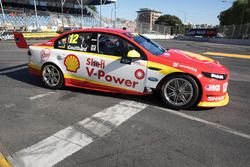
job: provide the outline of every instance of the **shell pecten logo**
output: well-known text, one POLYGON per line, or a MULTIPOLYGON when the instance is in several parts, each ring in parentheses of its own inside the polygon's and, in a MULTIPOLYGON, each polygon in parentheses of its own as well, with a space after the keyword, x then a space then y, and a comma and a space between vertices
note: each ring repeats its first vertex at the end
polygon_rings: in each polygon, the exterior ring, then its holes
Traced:
POLYGON ((72 72, 76 73, 77 71, 80 67, 80 62, 78 58, 76 58, 78 57, 72 54, 68 55, 64 60, 64 65, 66 66, 66 70, 72 72))

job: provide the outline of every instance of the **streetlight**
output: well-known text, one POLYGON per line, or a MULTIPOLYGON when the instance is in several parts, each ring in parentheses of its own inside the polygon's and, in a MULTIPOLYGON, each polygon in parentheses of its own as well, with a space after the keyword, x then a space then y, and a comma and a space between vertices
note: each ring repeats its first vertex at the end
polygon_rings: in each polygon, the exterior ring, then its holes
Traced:
POLYGON ((183 13, 184 17, 184 21, 183 19, 185 25, 186 22, 187 14, 185 11, 181 10, 178 11, 182 13, 183 13))
POLYGON ((35 10, 36 24, 36 29, 38 29, 38 18, 37 13, 36 0, 34 0, 34 6, 35 10))
POLYGON ((2 3, 2 0, 0 0, 1 10, 2 8, 2 13, 4 21, 5 25, 6 24, 6 20, 4 11, 2 3))

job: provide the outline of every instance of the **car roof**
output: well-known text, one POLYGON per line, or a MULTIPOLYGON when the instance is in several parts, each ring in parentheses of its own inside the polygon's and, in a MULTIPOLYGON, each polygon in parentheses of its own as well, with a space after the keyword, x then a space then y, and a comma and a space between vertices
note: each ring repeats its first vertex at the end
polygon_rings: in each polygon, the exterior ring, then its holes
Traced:
POLYGON ((79 29, 66 32, 68 33, 72 33, 83 32, 105 32, 109 33, 107 32, 116 33, 123 33, 121 34, 126 33, 127 33, 130 31, 121 29, 107 28, 81 28, 83 29, 79 29))
POLYGON ((58 39, 65 35, 73 33, 89 32, 97 32, 108 33, 119 34, 123 34, 130 33, 130 31, 122 29, 106 28, 82 28, 80 29, 67 31, 56 37, 51 39, 52 40, 48 40, 52 42, 53 42, 58 39))

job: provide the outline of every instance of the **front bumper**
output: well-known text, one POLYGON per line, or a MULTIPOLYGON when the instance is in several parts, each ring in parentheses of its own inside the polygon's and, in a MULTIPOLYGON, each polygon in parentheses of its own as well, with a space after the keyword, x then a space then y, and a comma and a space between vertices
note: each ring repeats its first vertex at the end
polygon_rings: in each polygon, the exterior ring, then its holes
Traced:
POLYGON ((227 92, 224 96, 225 96, 223 100, 214 102, 209 102, 205 101, 203 102, 201 101, 198 105, 198 107, 221 107, 227 105, 229 102, 229 96, 227 92))

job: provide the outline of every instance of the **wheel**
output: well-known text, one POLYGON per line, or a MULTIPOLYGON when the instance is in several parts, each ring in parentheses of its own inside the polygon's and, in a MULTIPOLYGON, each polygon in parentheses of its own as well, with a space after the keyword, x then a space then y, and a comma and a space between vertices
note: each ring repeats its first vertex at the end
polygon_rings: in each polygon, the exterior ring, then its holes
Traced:
POLYGON ((192 107, 196 102, 198 98, 199 94, 199 89, 198 85, 194 79, 190 76, 182 74, 178 75, 173 75, 167 78, 161 88, 161 96, 163 100, 170 108, 177 109, 186 109, 192 107))
POLYGON ((52 64, 49 64, 45 65, 42 69, 42 78, 45 85, 49 88, 54 89, 58 89, 62 87, 64 83, 64 80, 63 75, 60 69, 56 66, 52 64))

